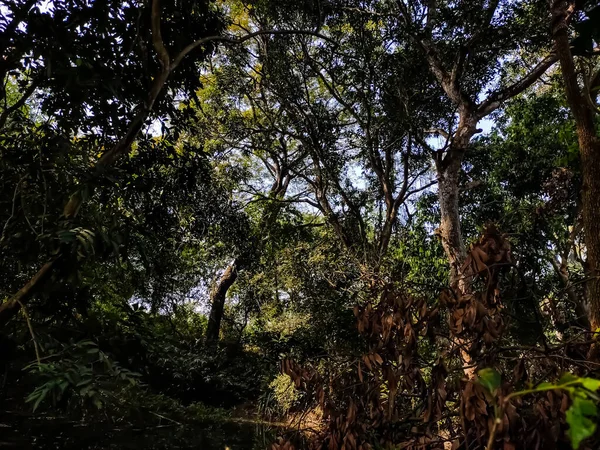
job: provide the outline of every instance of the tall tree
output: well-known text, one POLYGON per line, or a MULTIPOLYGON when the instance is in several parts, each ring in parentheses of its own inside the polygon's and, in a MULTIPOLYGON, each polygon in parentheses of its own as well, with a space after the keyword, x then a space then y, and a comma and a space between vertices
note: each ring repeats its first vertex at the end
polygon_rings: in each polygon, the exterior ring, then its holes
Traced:
MULTIPOLYGON (((395 68, 394 61, 397 57, 389 47, 384 28, 376 21, 366 20, 363 13, 341 8, 326 20, 328 32, 338 45, 326 48, 310 37, 286 37, 266 44, 262 72, 266 79, 265 90, 277 100, 278 109, 273 116, 273 126, 281 130, 287 140, 307 153, 303 166, 295 170, 299 192, 305 192, 304 202, 322 214, 346 248, 364 268, 365 274, 386 276, 381 273, 403 208, 410 197, 434 184, 427 176, 429 169, 422 147, 410 132, 411 119, 402 107, 404 99, 396 91, 397 86, 411 78, 410 71, 395 68)), ((268 25, 269 15, 255 19, 268 25)), ((299 21, 307 18, 290 18, 299 21)))
MULTIPOLYGON (((197 23, 192 26, 195 40, 190 43, 183 42, 161 23, 162 8, 159 0, 154 0, 149 9, 145 4, 124 5, 120 2, 103 8, 98 2, 83 5, 81 9, 73 9, 70 4, 54 3, 48 12, 42 12, 35 2, 15 2, 12 22, 7 25, 3 36, 11 45, 7 46, 17 54, 4 59, 9 64, 33 64, 32 70, 53 74, 52 70, 74 72, 75 86, 68 91, 66 106, 61 101, 64 78, 48 77, 50 95, 46 112, 56 111, 57 107, 75 111, 98 108, 97 114, 93 118, 108 118, 108 122, 93 124, 79 123, 87 114, 65 114, 59 122, 73 133, 100 127, 108 138, 103 144, 109 147, 94 163, 86 179, 66 203, 63 213, 68 225, 72 224, 90 189, 114 163, 128 153, 154 108, 156 102, 164 101, 163 90, 170 78, 185 57, 194 52, 200 52, 203 59, 212 51, 211 42, 223 37, 219 35, 223 27, 222 19, 210 9, 209 3, 197 4, 196 14, 186 17, 197 23), (118 73, 127 73, 132 62, 111 46, 111 42, 98 39, 98 35, 86 33, 92 26, 72 26, 76 23, 84 25, 95 20, 102 21, 115 45, 119 46, 139 44, 142 48, 141 60, 151 65, 154 77, 144 71, 145 63, 136 64, 140 76, 123 75, 123 79, 136 85, 130 102, 117 102, 102 95, 86 97, 84 89, 77 84, 78 71, 89 72, 94 49, 105 52, 109 61, 117 61, 118 73), (126 108, 131 103, 138 104, 132 113, 123 110, 105 114, 102 106, 113 105, 126 108), (55 49, 56 39, 68 46, 74 46, 73 53, 55 49), (58 22, 57 36, 47 36, 53 22, 58 22), (135 28, 130 25, 137 23, 139 35, 127 36, 135 28), (155 55, 149 56, 147 47, 153 47, 155 55), (166 45, 171 45, 174 56, 170 56, 166 45), (21 35, 23 28, 29 34, 25 40, 21 35), (120 125, 119 112, 127 125, 120 125), (39 48, 34 46, 39 39, 43 44, 39 48), (110 147, 111 136, 117 142, 110 147), (21 26, 26 19, 28 24, 25 28, 21 26), (54 60, 58 51, 58 64, 54 60)), ((0 324, 5 324, 40 288, 43 283, 67 257, 60 252, 51 259, 15 294, 0 305, 0 324)), ((98 89, 102 92, 115 92, 115 88, 106 88, 103 84, 107 79, 100 79, 98 89)), ((19 67, 25 73, 25 67, 19 67)))
MULTIPOLYGON (((128 153, 148 120, 154 112, 155 103, 173 111, 173 96, 169 102, 164 96, 167 87, 187 89, 188 93, 194 90, 199 82, 197 75, 189 76, 194 73, 194 61, 202 61, 208 56, 218 41, 237 44, 264 34, 284 34, 295 33, 315 35, 313 30, 260 30, 237 37, 223 34, 224 19, 211 2, 186 1, 170 7, 163 21, 163 7, 160 0, 153 0, 151 4, 143 3, 131 6, 135 14, 126 14, 120 8, 130 9, 130 5, 117 2, 112 8, 103 8, 101 12, 116 46, 126 45, 123 30, 129 33, 137 28, 139 33, 132 39, 134 43, 140 35, 143 57, 153 69, 144 73, 145 63, 133 64, 144 76, 137 77, 146 81, 130 101, 116 102, 112 99, 103 99, 105 106, 115 104, 131 110, 125 116, 126 121, 112 120, 115 130, 104 130, 110 139, 103 143, 105 149, 95 161, 85 180, 65 204, 63 214, 69 225, 75 220, 89 189, 119 160, 128 153), (183 36, 177 30, 179 21, 189 29, 189 36, 183 36), (114 27, 111 20, 116 20, 121 27, 114 27), (148 50, 151 46, 153 50, 152 57, 148 50), (130 104, 136 105, 132 110, 130 104)), ((40 11, 35 2, 15 2, 13 20, 6 27, 5 37, 10 51, 15 47, 20 50, 4 58, 8 68, 2 73, 7 76, 11 66, 22 61, 31 61, 31 45, 20 48, 22 29, 34 34, 28 42, 34 41, 35 33, 41 33, 49 47, 49 55, 53 56, 54 41, 44 35, 48 28, 33 26, 40 23, 40 11), (30 19, 32 26, 20 27, 26 17, 30 19)), ((64 255, 60 252, 43 265, 19 291, 0 305, 0 325, 5 324, 40 288, 44 282, 62 262, 64 255)), ((100 3, 85 4, 81 17, 76 15, 67 29, 67 36, 61 36, 68 46, 71 40, 77 44, 79 37, 90 38, 88 31, 92 26, 70 26, 74 23, 95 21, 100 3)), ((64 23, 71 10, 68 3, 53 5, 49 13, 42 14, 42 21, 64 23)), ((95 104, 96 97, 90 96, 87 103, 83 101, 73 104, 82 111, 81 115, 65 115, 66 123, 71 118, 84 118, 86 107, 95 104)), ((90 60, 89 47, 82 46, 86 55, 74 61, 87 69, 86 58, 90 60)), ((42 72, 52 70, 51 58, 44 54, 42 60, 46 63, 38 68, 42 72)), ((62 61, 68 70, 72 65, 72 55, 66 52, 62 61)), ((109 45, 109 57, 118 58, 123 55, 109 45)), ((92 34, 93 44, 106 45, 105 41, 92 34)), ((59 98, 60 85, 54 85, 53 98, 59 98)), ((121 61, 121 66, 130 68, 131 60, 121 61)), ((39 55, 34 52, 33 61, 38 62, 39 55)), ((29 87, 23 95, 29 95, 29 87)), ((71 132, 75 133, 79 130, 71 128, 71 132)), ((90 129, 94 129, 93 125, 87 124, 90 129)), ((113 93, 114 87, 107 90, 113 93)))
POLYGON ((440 232, 441 240, 451 268, 450 282, 462 293, 468 291, 469 280, 472 276, 464 265, 466 252, 459 211, 459 179, 468 149, 473 137, 482 130, 477 127, 480 121, 495 111, 507 100, 521 93, 538 80, 557 60, 556 55, 549 53, 544 57, 536 56, 544 52, 543 4, 539 1, 524 2, 494 1, 455 2, 437 1, 399 0, 397 4, 401 15, 402 29, 407 32, 427 62, 430 73, 434 76, 445 97, 453 106, 455 113, 450 115, 445 123, 434 125, 428 132, 443 138, 445 142, 441 148, 432 148, 438 180, 438 195, 441 214, 440 232))
MULTIPOLYGON (((583 85, 580 84, 573 53, 571 49, 571 25, 577 18, 583 6, 591 2, 557 1, 550 2, 552 16, 551 29, 555 47, 560 63, 567 100, 574 119, 578 136, 583 184, 581 191, 582 214, 587 258, 587 270, 590 278, 587 284, 587 291, 590 308, 589 318, 592 332, 596 332, 600 327, 600 168, 600 139, 597 132, 595 116, 597 108, 596 103, 597 94, 600 83, 600 71, 596 68, 582 73, 583 85)), ((593 38, 597 36, 598 26, 597 18, 600 11, 597 6, 588 13, 590 17, 583 22, 589 31, 578 36, 585 42, 583 46, 584 54, 593 51, 593 38)), ((594 353, 596 358, 600 355, 597 348, 594 353)))

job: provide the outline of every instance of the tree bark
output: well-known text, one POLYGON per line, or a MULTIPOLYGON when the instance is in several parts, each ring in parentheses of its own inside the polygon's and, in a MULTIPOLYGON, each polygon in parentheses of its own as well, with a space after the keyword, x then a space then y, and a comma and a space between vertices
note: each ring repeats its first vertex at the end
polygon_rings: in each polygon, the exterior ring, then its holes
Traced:
MULTIPOLYGON (((570 2, 559 0, 555 0, 551 3, 552 21, 552 34, 556 50, 561 66, 567 101, 574 117, 579 145, 583 183, 581 193, 583 226, 585 239, 589 281, 587 285, 587 295, 589 306, 589 318, 591 329, 594 332, 600 328, 600 281, 598 275, 598 271, 600 267, 600 141, 597 135, 594 119, 595 114, 587 100, 588 93, 578 85, 577 73, 570 45, 568 27, 570 18, 575 10, 575 2, 570 2)), ((599 354, 596 348, 593 354, 599 354)))
POLYGON ((575 323, 579 326, 585 329, 590 329, 589 314, 582 298, 577 293, 574 286, 571 282, 566 260, 562 258, 560 262, 551 256, 550 261, 562 283, 570 303, 573 305, 576 316, 575 323))
MULTIPOLYGON (((445 168, 439 167, 437 171, 438 185, 438 194, 441 218, 440 222, 439 231, 442 245, 448 259, 450 267, 450 285, 458 287, 460 280, 464 280, 461 269, 466 256, 466 250, 461 230, 459 210, 459 197, 458 180, 460 172, 460 163, 462 158, 455 158, 451 165, 445 168)), ((460 290, 464 293, 464 284, 460 282, 463 286, 460 290)))
POLYGON ((477 120, 467 107, 462 107, 460 113, 459 125, 454 140, 451 144, 446 155, 443 159, 439 155, 436 159, 436 167, 438 182, 438 194, 441 218, 439 230, 439 235, 450 266, 450 286, 462 295, 470 293, 470 279, 472 275, 469 268, 463 268, 466 257, 466 248, 463 237, 461 227, 459 205, 459 180, 462 168, 462 163, 472 137, 477 131, 477 120))
POLYGON ((221 276, 218 282, 212 291, 210 296, 211 304, 211 308, 206 333, 206 345, 209 347, 214 347, 218 344, 221 323, 223 315, 227 293, 230 287, 234 284, 237 279, 239 266, 238 268, 239 260, 234 260, 226 269, 221 276))
MULTIPOLYGON (((451 66, 447 65, 441 55, 447 49, 438 48, 433 38, 435 7, 431 7, 422 33, 411 33, 411 30, 418 30, 422 25, 421 19, 413 19, 413 11, 403 2, 398 2, 401 18, 407 26, 409 35, 421 50, 428 63, 430 73, 434 76, 447 97, 458 110, 459 122, 455 132, 448 132, 448 144, 444 149, 434 151, 438 183, 438 193, 441 217, 441 223, 438 232, 450 266, 450 284, 457 295, 467 295, 471 293, 471 268, 464 265, 467 253, 462 234, 459 210, 459 182, 464 156, 472 138, 478 132, 476 123, 500 107, 502 103, 521 93, 541 77, 546 70, 556 62, 556 55, 549 55, 541 61, 525 75, 512 84, 492 92, 480 104, 462 88, 465 69, 468 65, 469 54, 475 47, 475 40, 471 40, 471 46, 461 46, 451 66)), ((493 2, 487 12, 488 22, 494 15, 499 2, 493 2)), ((472 359, 463 348, 462 353, 467 366, 471 366, 472 359)), ((472 378, 474 372, 473 368, 464 368, 468 378, 472 378)), ((485 26, 481 30, 479 37, 485 33, 485 26)))
POLYGON ((590 280, 587 285, 588 300, 590 307, 590 318, 591 330, 595 332, 600 328, 600 281, 598 272, 600 268, 600 143, 598 137, 587 132, 580 134, 579 141, 583 176, 582 197, 584 231, 590 280))

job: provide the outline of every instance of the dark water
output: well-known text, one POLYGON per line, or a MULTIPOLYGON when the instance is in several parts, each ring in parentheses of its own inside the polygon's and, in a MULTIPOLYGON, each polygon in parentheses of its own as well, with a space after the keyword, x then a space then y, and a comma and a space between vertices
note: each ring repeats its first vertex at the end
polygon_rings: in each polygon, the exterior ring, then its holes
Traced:
POLYGON ((274 441, 280 429, 260 424, 232 422, 219 422, 207 423, 191 426, 165 426, 150 428, 137 428, 127 427, 119 428, 109 424, 84 424, 61 421, 55 419, 33 418, 21 419, 4 416, 0 418, 0 449, 76 449, 80 450, 95 449, 134 449, 138 450, 157 449, 250 450, 263 450, 269 448, 274 441))

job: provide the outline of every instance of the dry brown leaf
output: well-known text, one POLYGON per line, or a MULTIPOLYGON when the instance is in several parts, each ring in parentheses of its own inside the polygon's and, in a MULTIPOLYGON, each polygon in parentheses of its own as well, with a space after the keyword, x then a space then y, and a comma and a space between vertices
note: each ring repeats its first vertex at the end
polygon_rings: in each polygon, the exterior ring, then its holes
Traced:
POLYGON ((379 364, 379 365, 383 364, 383 360, 381 356, 377 353, 376 352, 373 356, 375 362, 379 364))

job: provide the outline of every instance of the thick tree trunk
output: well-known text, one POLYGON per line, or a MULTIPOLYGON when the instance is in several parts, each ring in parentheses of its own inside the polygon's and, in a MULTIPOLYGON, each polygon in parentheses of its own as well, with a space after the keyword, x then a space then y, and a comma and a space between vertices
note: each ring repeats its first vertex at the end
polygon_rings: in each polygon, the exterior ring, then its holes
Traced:
MULTIPOLYGON (((462 234, 459 210, 459 180, 462 158, 457 158, 442 171, 438 166, 438 193, 441 217, 439 232, 440 238, 450 266, 450 285, 458 296, 471 293, 469 276, 463 268, 466 257, 466 248, 462 234)), ((463 370, 467 379, 474 379, 477 371, 473 360, 468 351, 470 347, 468 341, 459 337, 455 337, 455 341, 460 345, 460 354, 465 368, 463 370)))
POLYGON ((460 113, 460 122, 453 141, 444 158, 438 157, 436 161, 438 184, 438 191, 441 219, 439 229, 439 235, 450 266, 450 283, 451 287, 462 294, 470 292, 470 279, 473 275, 468 272, 470 268, 463 268, 466 257, 466 248, 462 234, 459 207, 459 184, 463 158, 473 136, 477 131, 477 120, 466 107, 462 107, 460 113))
POLYGON ((239 261, 235 260, 225 269, 218 282, 212 291, 210 296, 211 302, 211 308, 205 337, 207 346, 212 347, 217 345, 219 338, 220 329, 227 293, 229 289, 235 282, 238 275, 239 266, 239 261))
POLYGON ((460 161, 456 161, 444 169, 438 170, 438 193, 441 217, 439 229, 440 238, 450 266, 450 283, 453 288, 458 288, 463 294, 467 288, 464 283, 465 279, 461 269, 466 257, 466 250, 461 230, 459 210, 459 187, 458 182, 460 171, 460 161))
POLYGON ((591 330, 596 332, 600 327, 600 280, 599 276, 600 264, 600 142, 597 136, 591 134, 586 130, 578 131, 583 178, 582 194, 583 222, 588 266, 590 279, 587 286, 589 306, 591 330))
MULTIPOLYGON (((561 66, 567 100, 575 120, 580 152, 583 183, 581 194, 583 223, 585 239, 589 281, 587 285, 587 295, 589 306, 589 319, 592 331, 596 331, 600 326, 600 282, 599 278, 600 260, 600 141, 597 135, 594 118, 594 112, 588 100, 589 93, 584 91, 577 82, 577 73, 570 47, 568 28, 569 18, 574 12, 575 4, 571 2, 555 0, 552 4, 552 32, 556 50, 561 66)), ((592 351, 592 355, 598 355, 598 348, 592 351)))
MULTIPOLYGON (((467 254, 465 243, 462 235, 459 205, 459 184, 463 158, 472 137, 476 132, 477 119, 472 115, 467 107, 461 107, 459 126, 455 134, 454 139, 443 160, 440 154, 436 159, 436 164, 438 183, 438 194, 441 218, 438 230, 440 238, 450 266, 450 285, 457 296, 464 296, 472 293, 471 281, 473 276, 470 265, 464 266, 467 254)), ((456 335, 455 341, 460 347, 460 352, 464 365, 464 372, 467 379, 475 379, 477 367, 474 360, 469 353, 471 347, 468 341, 456 335)))

